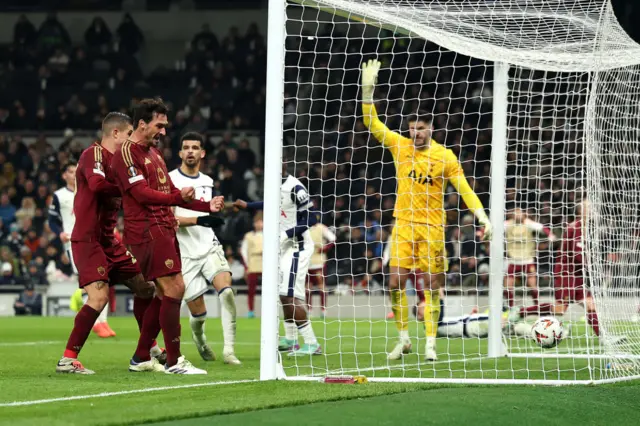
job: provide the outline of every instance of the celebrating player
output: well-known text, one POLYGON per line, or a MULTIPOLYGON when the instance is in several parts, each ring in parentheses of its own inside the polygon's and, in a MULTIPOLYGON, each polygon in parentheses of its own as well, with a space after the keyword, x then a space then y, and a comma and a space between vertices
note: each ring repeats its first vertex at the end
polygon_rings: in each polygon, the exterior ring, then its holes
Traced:
MULTIPOLYGON (((110 113, 104 119, 102 125, 103 137, 100 143, 95 143, 81 154, 76 175, 77 187, 74 202, 74 211, 78 219, 75 224, 71 236, 72 251, 79 278, 79 286, 87 292, 88 299, 76 316, 73 329, 62 357, 55 370, 62 373, 95 374, 91 370, 84 368, 77 358, 100 312, 104 310, 109 298, 109 284, 122 283, 131 289, 134 294, 134 315, 140 327, 142 325, 144 314, 152 299, 154 288, 152 284, 145 281, 141 274, 135 259, 115 237, 114 232, 121 203, 120 192, 115 184, 107 180, 111 174, 113 153, 125 141, 132 131, 131 119, 126 115, 118 113, 110 113)), ((155 358, 135 367, 137 371, 158 371, 162 368, 155 358)))
POLYGON ((258 282, 262 277, 263 241, 263 219, 262 212, 258 212, 254 216, 253 223, 254 230, 247 233, 243 239, 240 250, 246 270, 246 278, 248 289, 248 318, 255 318, 254 307, 254 301, 258 282))
MULTIPOLYGON (((561 250, 554 269, 555 303, 545 303, 527 307, 513 308, 510 313, 510 321, 516 321, 529 315, 563 315, 566 311, 569 304, 576 303, 584 305, 586 309, 586 319, 596 335, 600 336, 600 328, 594 300, 590 292, 585 286, 585 279, 583 257, 583 226, 588 219, 589 201, 585 198, 578 206, 576 213, 578 219, 568 225, 563 234, 561 250)), ((625 339, 624 336, 612 336, 609 343, 617 343, 625 339)))
POLYGON ((399 342, 388 355, 389 359, 396 360, 411 350, 411 342, 408 331, 408 312, 405 285, 409 272, 414 269, 421 269, 425 274, 425 315, 426 337, 425 359, 430 361, 437 360, 436 347, 437 322, 440 310, 439 289, 444 283, 445 273, 444 234, 445 216, 443 196, 448 181, 457 189, 467 206, 484 228, 484 239, 491 239, 491 226, 482 204, 467 182, 459 162, 454 153, 432 139, 432 117, 423 113, 409 118, 410 139, 390 130, 379 120, 373 101, 373 95, 381 62, 371 59, 362 66, 362 95, 364 124, 368 127, 375 138, 391 151, 396 166, 397 195, 394 213, 396 221, 390 241, 391 251, 389 288, 392 306, 399 335, 399 342))
MULTIPOLYGON (((74 262, 71 250, 71 235, 76 218, 74 213, 73 206, 76 187, 76 172, 77 164, 74 162, 69 162, 62 167, 62 177, 66 184, 66 186, 55 191, 49 208, 48 217, 48 223, 50 228, 60 239, 69 259, 74 272, 78 272, 74 262)), ((104 338, 114 337, 117 334, 112 330, 107 322, 108 304, 101 312, 92 329, 99 337, 104 338)), ((74 297, 81 302, 78 312, 83 302, 82 299, 84 297, 86 302, 87 295, 82 289, 78 289, 74 297)))
POLYGON ((326 297, 324 273, 324 268, 327 261, 327 253, 333 246, 337 237, 327 226, 321 223, 318 223, 310 228, 311 237, 314 243, 314 252, 311 259, 308 275, 306 295, 306 301, 309 314, 312 310, 312 291, 315 286, 320 294, 321 310, 323 319, 326 313, 326 297))
POLYGON ((208 374, 205 370, 194 367, 180 352, 180 309, 185 289, 176 234, 176 220, 170 206, 187 206, 191 209, 206 212, 217 212, 225 205, 220 197, 213 198, 210 203, 194 200, 194 187, 188 187, 178 190, 172 183, 160 150, 156 148, 161 136, 166 134, 168 109, 160 99, 143 99, 134 107, 133 132, 130 137, 114 155, 113 164, 114 175, 122 194, 124 211, 124 240, 139 264, 145 279, 156 283, 157 293, 146 312, 137 349, 130 363, 130 368, 151 359, 150 350, 160 330, 163 332, 167 355, 165 370, 166 374, 208 374))
MULTIPOLYGON (((221 318, 224 342, 223 355, 224 364, 242 364, 235 355, 236 319, 236 308, 235 297, 232 289, 231 271, 223 249, 212 228, 224 223, 223 219, 201 212, 196 212, 176 206, 174 213, 179 224, 177 236, 179 242, 185 288, 183 299, 189 308, 192 337, 203 360, 212 362, 216 359, 215 354, 206 341, 205 330, 205 321, 207 313, 204 297, 210 282, 218 293, 221 303, 221 318)), ((181 166, 169 173, 173 184, 179 189, 191 186, 195 189, 195 198, 208 203, 213 197, 213 180, 208 176, 200 172, 201 159, 206 155, 203 148, 205 137, 197 132, 189 132, 182 135, 179 155, 182 160, 181 166)))
POLYGON ((545 227, 541 224, 528 218, 522 209, 516 208, 513 212, 512 219, 505 221, 505 232, 507 263, 508 267, 505 279, 505 285, 504 294, 510 308, 514 303, 514 288, 516 279, 526 277, 526 282, 535 306, 539 303, 536 266, 534 258, 537 244, 536 241, 537 234, 544 233, 550 242, 554 242, 555 238, 549 229, 545 227))
MULTIPOLYGON (((285 337, 280 339, 279 350, 289 352, 289 356, 299 356, 318 355, 322 353, 321 347, 318 343, 306 310, 305 295, 305 283, 310 261, 314 250, 314 245, 308 228, 317 222, 317 217, 309 211, 312 204, 307 191, 298 179, 288 174, 283 163, 283 175, 286 179, 281 186, 280 245, 281 245, 280 262, 281 279, 279 285, 280 300, 283 308, 284 318, 285 337), (297 341, 297 331, 301 334, 306 344, 298 348, 297 341)), ((263 202, 256 202, 248 203, 242 200, 235 200, 234 207, 241 209, 263 209, 263 202)))

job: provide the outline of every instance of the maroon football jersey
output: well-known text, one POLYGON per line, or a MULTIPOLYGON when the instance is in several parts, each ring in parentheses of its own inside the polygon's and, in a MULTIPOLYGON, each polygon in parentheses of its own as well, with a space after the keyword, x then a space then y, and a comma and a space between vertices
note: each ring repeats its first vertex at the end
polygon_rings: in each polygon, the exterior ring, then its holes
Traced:
POLYGON ((74 199, 74 212, 76 220, 71 237, 72 242, 90 242, 94 241, 101 242, 113 236, 115 222, 120 206, 120 191, 115 184, 107 180, 106 171, 110 170, 111 154, 96 142, 84 151, 79 158, 76 174, 76 191, 74 199))
POLYGON ((154 147, 150 147, 130 141, 123 143, 122 148, 115 153, 112 165, 113 175, 121 191, 124 211, 124 242, 128 245, 140 244, 154 239, 160 236, 175 235, 176 221, 169 202, 162 204, 142 204, 132 193, 132 189, 136 186, 147 186, 151 189, 172 196, 173 204, 181 203, 180 191, 175 188, 169 176, 165 162, 159 150, 154 147))
POLYGON ((582 230, 582 222, 578 220, 569 224, 563 234, 561 251, 554 268, 555 275, 563 275, 575 278, 583 278, 583 253, 582 230))

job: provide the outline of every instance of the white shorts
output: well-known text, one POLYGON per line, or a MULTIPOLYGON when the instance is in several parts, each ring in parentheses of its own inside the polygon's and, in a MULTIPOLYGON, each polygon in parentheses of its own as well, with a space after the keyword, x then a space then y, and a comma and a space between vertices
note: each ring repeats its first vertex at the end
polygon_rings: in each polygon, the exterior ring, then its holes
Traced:
POLYGON ((457 317, 445 318, 438 324, 437 335, 439 337, 458 338, 483 338, 488 336, 488 325, 489 317, 485 314, 474 314, 457 317))
POLYGON ((71 248, 69 248, 66 253, 70 261, 70 265, 71 263, 73 273, 76 275, 78 274, 78 271, 76 267, 74 262, 72 253, 71 248))
POLYGON ((213 248, 205 257, 195 259, 191 258, 182 258, 182 272, 185 284, 185 293, 182 299, 187 302, 193 301, 208 291, 210 284, 217 275, 223 272, 232 272, 226 258, 222 246, 218 245, 213 248))
POLYGON ((306 280, 310 262, 313 252, 313 245, 300 251, 296 245, 286 243, 281 246, 281 252, 279 273, 280 277, 279 288, 279 295, 284 296, 293 297, 300 300, 305 300, 306 290, 306 280))

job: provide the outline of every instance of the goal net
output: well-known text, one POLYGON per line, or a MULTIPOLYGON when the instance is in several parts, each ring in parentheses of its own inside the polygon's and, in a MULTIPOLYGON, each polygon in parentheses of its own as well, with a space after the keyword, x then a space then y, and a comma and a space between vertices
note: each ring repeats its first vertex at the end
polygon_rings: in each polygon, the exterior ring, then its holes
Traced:
MULTIPOLYGON (((263 323, 263 370, 275 361, 279 378, 320 380, 329 376, 364 375, 370 380, 556 384, 606 382, 640 377, 640 323, 636 323, 640 301, 640 178, 640 48, 619 26, 609 0, 410 1, 402 0, 298 0, 287 4, 282 17, 270 9, 270 39, 277 22, 285 28, 284 40, 270 40, 270 47, 284 45, 283 56, 270 56, 269 72, 279 76, 269 94, 271 115, 283 129, 283 157, 268 151, 278 145, 269 134, 267 160, 280 158, 305 188, 327 232, 315 231, 315 251, 309 275, 311 324, 323 352, 315 355, 285 351, 273 358, 275 322, 276 285, 268 283, 292 274, 265 256, 263 298, 269 309, 263 323), (392 302, 389 257, 400 257, 406 248, 391 247, 400 179, 429 180, 443 176, 397 176, 400 160, 366 127, 363 112, 362 65, 372 58, 382 62, 373 98, 379 119, 389 130, 410 138, 411 115, 420 112, 432 123, 434 142, 453 151, 468 182, 492 219, 492 242, 482 242, 482 228, 467 204, 470 200, 450 185, 443 188, 445 228, 427 236, 413 229, 414 248, 436 243, 444 249, 446 274, 439 309, 427 275, 412 270, 404 281, 406 302, 392 302), (544 348, 532 337, 532 325, 539 316, 554 316, 563 323, 564 338, 556 347, 544 348), (427 360, 429 320, 440 309, 435 348, 438 360, 427 360), (401 333, 408 333, 412 351, 390 360, 401 333), (565 262, 583 270, 581 279, 560 280, 565 262)), ((430 265, 428 247, 414 258, 414 265, 430 265)), ((265 206, 283 203, 275 190, 265 197, 265 206)), ((266 164, 271 173, 280 176, 279 167, 266 164)), ((296 333, 299 345, 305 344, 301 330, 296 333)), ((280 322, 280 337, 288 335, 280 322)))

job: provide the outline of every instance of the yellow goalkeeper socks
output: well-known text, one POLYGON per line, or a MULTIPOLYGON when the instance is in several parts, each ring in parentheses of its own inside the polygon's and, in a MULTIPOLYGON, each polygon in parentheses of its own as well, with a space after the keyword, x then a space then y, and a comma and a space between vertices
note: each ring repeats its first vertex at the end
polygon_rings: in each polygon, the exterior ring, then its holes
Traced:
POLYGON ((440 304, 440 297, 439 290, 425 290, 425 296, 424 319, 425 323, 426 337, 436 337, 438 325, 438 321, 441 309, 440 304))
POLYGON ((408 316, 409 318, 408 305, 406 291, 398 289, 396 290, 391 290, 391 295, 392 309, 398 331, 408 331, 408 316))

